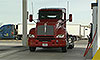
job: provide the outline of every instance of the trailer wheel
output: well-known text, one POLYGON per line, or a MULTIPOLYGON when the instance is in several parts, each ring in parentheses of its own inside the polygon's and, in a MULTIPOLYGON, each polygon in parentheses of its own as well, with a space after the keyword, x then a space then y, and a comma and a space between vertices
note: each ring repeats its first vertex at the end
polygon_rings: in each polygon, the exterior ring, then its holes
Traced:
POLYGON ((36 47, 29 47, 30 52, 34 52, 36 49, 36 47))
POLYGON ((62 52, 67 52, 67 50, 66 46, 64 47, 62 47, 62 52))

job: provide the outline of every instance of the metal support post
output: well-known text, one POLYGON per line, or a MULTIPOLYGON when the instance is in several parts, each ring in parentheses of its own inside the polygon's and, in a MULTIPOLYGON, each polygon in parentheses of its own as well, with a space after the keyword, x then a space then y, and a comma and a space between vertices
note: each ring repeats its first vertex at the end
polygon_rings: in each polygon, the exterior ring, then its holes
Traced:
POLYGON ((98 0, 98 23, 97 27, 98 25, 98 31, 97 29, 98 35, 98 50, 100 47, 100 0, 98 0))
POLYGON ((23 29, 23 33, 22 42, 23 46, 27 46, 27 0, 22 0, 22 2, 23 6, 22 4, 23 10, 22 8, 23 16, 23 20, 22 18, 23 22, 22 20, 23 24, 22 22, 23 26, 22 25, 23 29))
MULTIPOLYGON (((92 38, 94 36, 96 29, 98 21, 98 18, 97 15, 98 17, 97 13, 98 15, 97 5, 95 6, 94 4, 93 11, 93 27, 92 38)), ((98 43, 97 38, 97 34, 98 34, 97 32, 93 42, 93 56, 96 52, 98 47, 97 48, 98 44, 97 41, 98 43)))
POLYGON ((81 31, 81 24, 79 28, 79 32, 80 40, 82 38, 81 31))

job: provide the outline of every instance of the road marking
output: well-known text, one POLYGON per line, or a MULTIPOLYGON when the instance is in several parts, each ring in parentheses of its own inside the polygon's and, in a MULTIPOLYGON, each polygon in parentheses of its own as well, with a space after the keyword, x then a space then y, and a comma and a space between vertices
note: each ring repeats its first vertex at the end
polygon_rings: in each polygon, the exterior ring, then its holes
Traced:
POLYGON ((23 40, 0 40, 1 41, 16 41, 21 42, 23 40))
POLYGON ((10 54, 12 54, 19 51, 20 50, 12 50, 14 51, 9 51, 5 53, 1 53, 0 56, 0 58, 6 56, 10 54))
POLYGON ((14 54, 18 52, 25 51, 28 49, 26 47, 24 48, 19 49, 15 50, 11 50, 4 53, 2 53, 0 54, 0 58, 1 58, 14 54))
POLYGON ((22 43, 0 43, 0 46, 22 46, 22 43))

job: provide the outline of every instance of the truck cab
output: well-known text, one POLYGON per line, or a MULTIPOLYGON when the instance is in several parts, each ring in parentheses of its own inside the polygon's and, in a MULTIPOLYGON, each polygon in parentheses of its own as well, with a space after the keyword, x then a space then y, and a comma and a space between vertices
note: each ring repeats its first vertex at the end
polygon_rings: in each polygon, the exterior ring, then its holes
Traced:
MULTIPOLYGON (((38 21, 40 21, 36 23, 36 28, 32 28, 29 33, 28 44, 30 51, 33 52, 36 50, 36 47, 46 47, 44 48, 48 47, 47 48, 51 47, 56 48, 61 48, 62 50, 62 52, 66 52, 67 50, 68 45, 69 47, 68 38, 68 34, 66 30, 66 9, 64 8, 43 8, 39 10, 38 17, 38 21)), ((32 19, 29 20, 32 21, 32 19)))
POLYGON ((15 39, 16 38, 16 34, 15 25, 11 24, 7 24, 0 27, 0 39, 15 39))

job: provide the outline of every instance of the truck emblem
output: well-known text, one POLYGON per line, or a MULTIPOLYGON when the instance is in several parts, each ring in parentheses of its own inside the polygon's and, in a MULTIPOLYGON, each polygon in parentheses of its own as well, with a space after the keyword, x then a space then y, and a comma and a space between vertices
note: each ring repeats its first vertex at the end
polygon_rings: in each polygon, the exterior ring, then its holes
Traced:
POLYGON ((45 23, 44 26, 44 31, 46 34, 47 27, 46 29, 47 23, 45 23))

